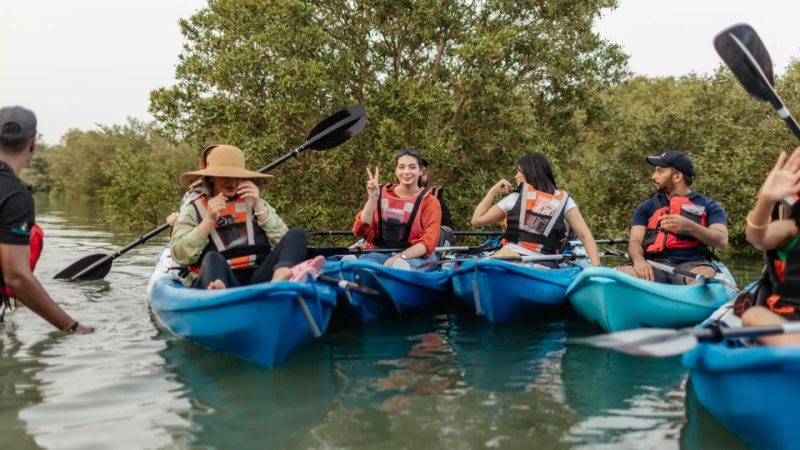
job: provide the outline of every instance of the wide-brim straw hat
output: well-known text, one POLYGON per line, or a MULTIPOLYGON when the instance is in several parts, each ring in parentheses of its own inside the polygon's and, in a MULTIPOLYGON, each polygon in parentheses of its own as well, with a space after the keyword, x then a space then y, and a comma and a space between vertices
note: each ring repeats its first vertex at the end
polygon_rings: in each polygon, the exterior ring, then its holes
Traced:
POLYGON ((188 186, 201 177, 224 177, 250 179, 257 183, 264 183, 275 176, 247 170, 245 167, 245 157, 243 151, 236 147, 229 145, 216 145, 207 148, 204 152, 206 156, 204 169, 183 173, 180 178, 181 185, 188 186))

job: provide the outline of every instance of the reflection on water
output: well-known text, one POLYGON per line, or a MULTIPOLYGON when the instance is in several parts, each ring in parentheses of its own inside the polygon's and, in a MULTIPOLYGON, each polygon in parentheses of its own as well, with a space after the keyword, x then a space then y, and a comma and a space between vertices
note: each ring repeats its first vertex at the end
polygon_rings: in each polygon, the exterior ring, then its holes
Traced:
POLYGON ((189 421, 181 427, 173 427, 172 432, 176 442, 183 440, 207 447, 224 449, 251 446, 257 448, 281 448, 324 418, 330 408, 335 390, 331 363, 322 345, 318 343, 300 352, 280 370, 272 370, 226 355, 214 353, 182 340, 165 336, 166 346, 160 353, 167 363, 165 368, 173 381, 180 384, 180 389, 172 394, 188 401, 191 407, 185 416, 189 421))
POLYGON ((41 399, 36 382, 32 376, 42 368, 42 364, 32 357, 23 355, 21 351, 22 345, 11 332, 5 333, 0 331, 0 425, 0 448, 33 449, 37 448, 32 437, 27 430, 24 422, 17 417, 18 411, 30 405, 39 403, 41 399))
MULTIPOLYGON (((476 318, 453 313, 430 318, 405 319, 337 329, 288 360, 283 367, 271 370, 198 347, 160 330, 148 310, 145 285, 165 235, 118 258, 105 280, 76 283, 52 280, 52 275, 89 253, 108 253, 134 240, 139 233, 112 232, 89 205, 76 202, 40 201, 38 219, 46 234, 45 250, 36 272, 49 292, 80 321, 98 327, 93 336, 64 336, 23 308, 11 315, 8 329, 0 333, 0 448, 389 448, 710 448, 719 444, 731 449, 740 443, 686 395, 687 376, 677 359, 641 359, 583 347, 566 346, 565 339, 599 332, 574 316, 560 315, 493 325, 476 318)), ((758 262, 732 265, 740 273, 758 273, 758 262)))
MULTIPOLYGON (((583 346, 570 346, 565 353, 561 373, 567 403, 577 412, 581 420, 571 431, 573 441, 595 448, 603 447, 612 448, 660 448, 675 442, 679 434, 679 428, 683 418, 684 388, 686 372, 680 364, 679 358, 641 358, 583 346)), ((588 324, 576 321, 567 326, 570 336, 597 334, 597 329, 588 324)))

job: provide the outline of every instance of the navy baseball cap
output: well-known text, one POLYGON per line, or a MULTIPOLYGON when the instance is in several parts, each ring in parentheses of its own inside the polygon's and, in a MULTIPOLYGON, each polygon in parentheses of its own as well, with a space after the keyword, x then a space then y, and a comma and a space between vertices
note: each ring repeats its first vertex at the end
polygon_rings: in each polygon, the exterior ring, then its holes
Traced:
POLYGON ((36 135, 37 120, 35 114, 30 110, 21 106, 9 106, 0 108, 0 138, 9 141, 16 141, 33 137, 36 135))
POLYGON ((689 156, 682 152, 678 151, 668 151, 659 156, 650 156, 646 157, 648 164, 659 167, 671 167, 681 172, 688 180, 692 180, 694 176, 694 169, 693 164, 689 156))

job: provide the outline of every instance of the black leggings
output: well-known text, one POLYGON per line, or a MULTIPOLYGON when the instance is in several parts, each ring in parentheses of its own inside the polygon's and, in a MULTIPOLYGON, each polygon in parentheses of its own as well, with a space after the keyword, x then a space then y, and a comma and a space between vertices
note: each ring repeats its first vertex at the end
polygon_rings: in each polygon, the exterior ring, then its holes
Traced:
POLYGON ((307 248, 308 236, 305 228, 292 228, 288 232, 257 267, 233 271, 226 260, 219 252, 213 251, 207 252, 201 262, 201 267, 199 277, 193 287, 204 289, 214 280, 222 280, 226 287, 232 287, 253 284, 270 281, 275 270, 281 268, 289 268, 307 259, 307 248))

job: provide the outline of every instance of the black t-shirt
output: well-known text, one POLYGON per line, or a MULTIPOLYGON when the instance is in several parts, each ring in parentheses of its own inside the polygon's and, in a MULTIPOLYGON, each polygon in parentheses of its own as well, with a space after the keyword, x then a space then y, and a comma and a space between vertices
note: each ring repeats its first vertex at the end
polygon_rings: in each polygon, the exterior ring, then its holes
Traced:
POLYGON ((18 245, 29 245, 31 228, 35 221, 35 207, 33 197, 28 187, 24 185, 11 168, 5 163, 0 160, 0 243, 18 245))

